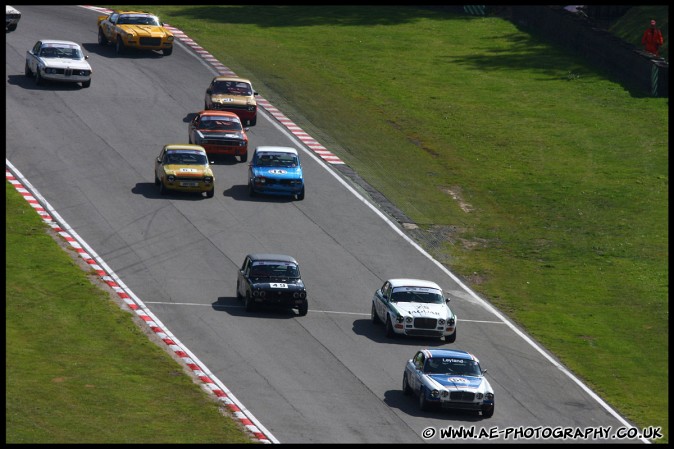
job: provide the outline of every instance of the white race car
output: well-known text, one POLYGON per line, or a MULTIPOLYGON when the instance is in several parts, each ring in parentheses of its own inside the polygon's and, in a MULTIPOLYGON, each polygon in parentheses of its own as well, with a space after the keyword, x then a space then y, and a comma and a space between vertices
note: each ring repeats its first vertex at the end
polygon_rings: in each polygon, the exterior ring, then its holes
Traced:
POLYGON ((420 410, 427 410, 434 408, 467 410, 481 412, 483 418, 489 418, 493 416, 494 410, 494 392, 490 384, 484 376, 487 371, 482 369, 477 358, 468 352, 460 350, 434 349, 422 349, 417 352, 414 357, 407 362, 404 372, 402 386, 404 394, 409 395, 414 394, 418 396, 420 410))
POLYGON ((21 15, 20 11, 10 5, 6 5, 6 31, 13 31, 17 28, 21 15))
POLYGON ((92 70, 79 44, 70 41, 58 40, 38 40, 32 49, 26 52, 25 75, 29 77, 34 77, 36 84, 41 84, 43 80, 76 83, 81 83, 82 87, 87 88, 91 83, 92 70))
POLYGON ((456 335, 457 316, 453 313, 448 304, 450 299, 444 296, 441 287, 434 282, 418 279, 397 278, 387 280, 374 294, 372 299, 371 318, 373 323, 384 322, 387 337, 391 338, 399 334, 403 335, 433 337, 444 337, 446 342, 451 343, 455 341, 456 335))

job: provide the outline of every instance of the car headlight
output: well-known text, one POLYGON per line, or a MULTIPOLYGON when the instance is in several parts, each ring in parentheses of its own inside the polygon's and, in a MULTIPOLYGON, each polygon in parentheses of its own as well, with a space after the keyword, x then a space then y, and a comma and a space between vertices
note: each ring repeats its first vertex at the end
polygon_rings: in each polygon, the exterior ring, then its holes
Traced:
POLYGON ((407 323, 411 323, 413 322, 413 318, 410 316, 409 316, 405 318, 405 322, 407 323))
POLYGON ((449 396, 449 392, 447 390, 443 390, 441 394, 441 395, 443 398, 447 398, 449 396))
POLYGON ((213 179, 213 177, 211 176, 206 176, 204 177, 204 181, 207 185, 208 184, 212 183, 213 179))
POLYGON ((167 36, 167 40, 168 42, 172 42, 174 40, 174 36, 167 36))
POLYGON ((305 291, 301 291, 299 292, 295 292, 293 295, 294 298, 298 299, 303 299, 306 297, 306 293, 305 291))
POLYGON ((449 326, 451 326, 455 325, 455 320, 454 318, 450 318, 447 323, 448 323, 449 326))
POLYGON ((254 182, 260 184, 264 184, 266 183, 266 179, 263 177, 255 177, 254 180, 254 182))
POLYGON ((430 396, 433 398, 439 398, 440 394, 439 390, 435 389, 433 391, 432 389, 430 396))
POLYGON ((47 74, 51 74, 56 73, 56 69, 52 68, 45 68, 44 72, 47 74))
POLYGON ((256 105, 248 105, 247 108, 247 110, 251 112, 256 110, 256 105))
POLYGON ((484 396, 484 394, 482 393, 477 393, 476 395, 476 399, 481 400, 484 396))
POLYGON ((397 323, 403 323, 404 319, 404 317, 399 315, 396 318, 397 323))
POLYGON ((170 183, 173 183, 175 180, 175 176, 173 175, 169 175, 168 174, 167 179, 170 183))
POLYGON ((440 326, 444 326, 445 320, 443 319, 439 319, 438 321, 438 325, 440 326))
POLYGON ((492 393, 486 393, 485 396, 486 399, 492 401, 494 400, 494 394, 492 393))

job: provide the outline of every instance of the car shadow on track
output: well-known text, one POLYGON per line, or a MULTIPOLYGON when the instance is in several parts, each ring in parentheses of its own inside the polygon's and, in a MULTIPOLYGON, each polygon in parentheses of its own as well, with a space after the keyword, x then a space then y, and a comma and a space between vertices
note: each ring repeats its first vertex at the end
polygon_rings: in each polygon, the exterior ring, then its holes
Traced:
POLYGON ((27 77, 23 74, 8 75, 8 84, 18 86, 25 89, 30 90, 61 91, 78 91, 84 89, 79 82, 61 82, 45 80, 41 80, 41 84, 37 85, 33 77, 27 77))
POLYGON ((120 56, 116 53, 114 45, 101 46, 98 42, 93 43, 83 43, 82 48, 90 54, 112 59, 120 58, 133 59, 160 59, 164 57, 161 52, 150 50, 138 50, 130 48, 125 50, 120 56))
POLYGON ((384 343, 400 345, 405 345, 417 348, 421 345, 427 347, 450 346, 443 339, 435 338, 412 336, 404 336, 402 335, 389 338, 385 336, 385 328, 383 324, 379 322, 375 324, 371 319, 358 319, 353 322, 353 331, 358 335, 364 336, 377 343, 384 343))
POLYGON ((131 193, 143 195, 145 198, 154 199, 180 200, 193 201, 208 200, 204 193, 192 192, 171 191, 165 195, 161 195, 159 192, 159 188, 152 182, 143 182, 141 183, 137 183, 135 187, 131 189, 131 193))
POLYGON ((257 309, 251 312, 246 312, 243 302, 235 297, 219 297, 216 302, 212 303, 213 310, 226 312, 233 316, 238 317, 263 318, 270 318, 291 319, 299 316, 297 312, 293 309, 268 305, 258 307, 257 309))
POLYGON ((404 395, 402 388, 403 367, 400 372, 401 390, 389 390, 384 393, 384 401, 389 407, 397 409, 406 414, 411 416, 432 418, 439 419, 446 419, 454 421, 467 422, 479 422, 484 420, 479 412, 473 411, 454 410, 448 409, 441 409, 425 411, 420 410, 416 395, 404 395))
POLYGON ((257 194, 252 197, 249 194, 247 185, 234 185, 223 192, 224 196, 228 196, 237 201, 262 202, 287 203, 291 203, 297 201, 291 196, 271 195, 257 194))

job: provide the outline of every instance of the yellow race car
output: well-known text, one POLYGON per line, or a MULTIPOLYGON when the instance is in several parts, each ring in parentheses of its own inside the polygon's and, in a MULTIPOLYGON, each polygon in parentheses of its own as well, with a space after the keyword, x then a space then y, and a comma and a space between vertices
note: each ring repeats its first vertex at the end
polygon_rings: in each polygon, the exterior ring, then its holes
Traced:
POLYGON ((128 47, 140 50, 161 50, 164 56, 170 55, 173 50, 174 37, 172 32, 165 27, 158 17, 150 13, 135 11, 114 11, 110 14, 98 16, 98 43, 104 47, 111 43, 115 45, 116 54, 122 54, 128 47))
POLYGON ((206 196, 211 199, 214 195, 214 175, 209 163, 206 151, 202 146, 191 144, 167 144, 162 149, 155 161, 155 173, 154 182, 159 188, 160 195, 165 195, 170 191, 195 192, 201 193, 206 192, 206 196))

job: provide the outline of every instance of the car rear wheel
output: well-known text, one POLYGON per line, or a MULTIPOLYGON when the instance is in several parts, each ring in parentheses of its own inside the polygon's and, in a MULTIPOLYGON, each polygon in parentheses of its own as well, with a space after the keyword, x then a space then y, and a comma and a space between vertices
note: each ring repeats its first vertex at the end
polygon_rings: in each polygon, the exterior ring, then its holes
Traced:
POLYGON ((103 46, 107 45, 108 43, 108 41, 106 37, 102 30, 102 28, 99 28, 98 33, 98 43, 103 46))
POLYGON ((482 409, 482 414, 483 418, 490 418, 493 416, 494 412, 494 405, 492 405, 482 409))
POLYGON ((403 376, 402 388, 404 395, 411 395, 412 391, 411 387, 410 387, 407 379, 407 375, 405 372, 403 376))
POLYGON ((393 329, 393 326, 391 322, 390 317, 387 316, 386 324, 385 328, 386 326, 385 334, 387 338, 393 338, 395 337, 395 333, 393 329))
POLYGON ((457 330, 455 330, 453 334, 445 336, 444 338, 446 343, 454 343, 456 339, 457 334, 457 330))
POLYGON ((27 77, 31 77, 32 75, 29 65, 27 61, 25 64, 25 76, 27 77))

